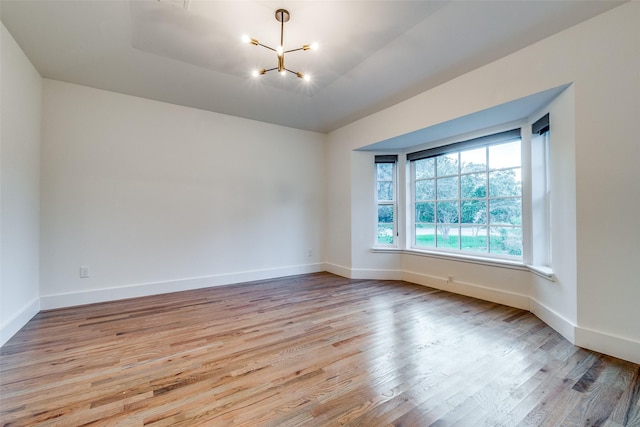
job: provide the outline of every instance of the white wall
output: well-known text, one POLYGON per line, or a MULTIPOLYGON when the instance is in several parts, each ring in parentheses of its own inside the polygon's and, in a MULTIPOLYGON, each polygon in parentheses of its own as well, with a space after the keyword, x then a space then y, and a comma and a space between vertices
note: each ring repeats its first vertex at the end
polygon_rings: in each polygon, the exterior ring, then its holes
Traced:
POLYGON ((551 263, 556 278, 554 283, 535 275, 531 275, 531 311, 561 332, 572 341, 575 341, 575 326, 578 322, 577 313, 577 260, 576 237, 576 170, 575 151, 576 147, 575 130, 575 87, 573 84, 554 100, 544 112, 548 112, 550 116, 550 147, 551 203, 552 209, 551 226, 552 234, 551 247, 552 258, 551 263))
MULTIPOLYGON (((443 275, 452 271, 461 281, 458 291, 482 295, 495 300, 502 298, 517 306, 531 300, 534 311, 571 339, 574 331, 576 344, 640 362, 640 311, 636 309, 640 296, 635 265, 640 251, 640 228, 635 225, 640 202, 636 184, 640 181, 640 169, 635 164, 640 156, 640 146, 637 142, 637 119, 640 115, 640 70, 637 44, 640 39, 640 2, 630 2, 488 65, 329 134, 329 158, 346 158, 354 149, 450 120, 572 82, 575 101, 556 107, 575 127, 565 131, 558 152, 569 168, 575 168, 575 177, 554 189, 556 197, 564 198, 554 211, 555 242, 564 242, 554 247, 554 263, 561 277, 557 283, 540 280, 531 273, 403 254, 401 275, 406 279, 444 287, 443 275)), ((334 221, 329 228, 329 247, 350 246, 351 253, 328 251, 328 266, 341 265, 343 271, 363 277, 366 271, 376 277, 376 266, 396 263, 389 254, 370 253, 371 238, 364 238, 355 214, 362 214, 367 210, 344 202, 345 190, 340 183, 359 183, 352 175, 363 173, 362 161, 357 159, 331 171, 336 177, 329 186, 330 218, 334 221)), ((351 188, 351 201, 356 200, 356 189, 351 188)), ((554 167, 562 170, 563 165, 556 163, 554 167)))
POLYGON ((326 135, 317 134, 45 79, 43 95, 41 293, 43 307, 54 307, 322 270, 323 229, 325 225, 325 179, 326 135), (79 266, 90 266, 90 278, 79 278, 79 266))
POLYGON ((0 245, 0 346, 4 343, 34 315, 39 311, 38 287, 39 273, 39 240, 40 144, 42 79, 3 25, 1 31, 0 65, 1 83, 0 164, 0 204, 1 208, 0 245))
MULTIPOLYGON (((600 343, 597 337, 601 334, 630 339, 640 343, 640 287, 638 275, 638 263, 640 259, 640 227, 637 222, 640 209, 640 166, 640 143, 638 139, 638 120, 640 116, 640 57, 638 45, 640 41, 640 2, 635 1, 616 9, 611 13, 585 23, 583 30, 586 40, 575 45, 577 52, 576 68, 580 70, 580 79, 576 89, 576 168, 577 181, 578 317, 579 328, 577 339, 608 354, 613 343, 600 343)), ((636 361, 640 363, 640 348, 629 346, 628 351, 636 355, 636 361)))

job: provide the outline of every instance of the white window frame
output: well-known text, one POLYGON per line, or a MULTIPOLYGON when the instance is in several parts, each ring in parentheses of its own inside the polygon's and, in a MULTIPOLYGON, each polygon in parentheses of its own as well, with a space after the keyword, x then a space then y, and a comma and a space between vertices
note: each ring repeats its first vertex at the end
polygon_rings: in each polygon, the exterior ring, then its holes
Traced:
MULTIPOLYGON (((460 249, 416 245, 416 232, 415 213, 416 209, 415 190, 415 171, 414 161, 409 161, 409 173, 408 180, 410 184, 409 209, 407 216, 410 226, 410 240, 407 244, 407 249, 414 251, 428 252, 497 259, 501 259, 520 262, 524 259, 525 247, 525 225, 524 178, 521 182, 522 188, 519 196, 521 209, 521 225, 508 228, 519 228, 522 236, 521 242, 522 250, 522 255, 513 255, 489 252, 490 244, 489 230, 487 230, 487 251, 467 251, 460 249)), ((520 137, 510 137, 502 141, 490 141, 495 137, 499 137, 501 130, 483 133, 466 141, 462 138, 457 138, 436 146, 436 150, 446 153, 459 153, 469 149, 487 147, 519 139, 521 144, 520 149, 521 156, 519 168, 523 176, 525 172, 524 161, 524 142, 520 123, 515 129, 511 129, 510 132, 518 131, 520 137), (471 147, 464 146, 469 143, 471 147), (483 142, 486 138, 487 142, 483 142)), ((460 171, 459 163, 457 175, 450 175, 458 177, 458 208, 463 199, 460 191, 461 177, 468 174, 460 171)), ((484 198, 489 209, 489 200, 497 200, 501 197, 490 197, 487 186, 487 193, 484 198)), ((461 229, 461 219, 459 210, 458 215, 458 228, 461 229)), ((487 165, 486 174, 500 169, 490 169, 487 165)), ((439 224, 436 219, 435 226, 437 236, 439 224)), ((487 227, 491 226, 487 217, 487 227)), ((434 183, 440 177, 434 177, 434 183)))
MULTIPOLYGON (((530 221, 531 228, 530 232, 531 240, 531 247, 530 264, 546 269, 552 269, 552 253, 551 198, 552 184, 550 156, 551 146, 551 138, 549 128, 541 132, 531 134, 531 145, 530 149, 531 163, 531 181, 530 188, 531 192, 530 221)), ((548 124, 548 114, 546 118, 548 124)))
POLYGON ((388 155, 376 156, 376 160, 374 164, 375 206, 376 206, 375 213, 376 217, 375 224, 374 247, 383 248, 398 248, 398 242, 399 233, 398 222, 398 216, 399 212, 398 205, 398 166, 397 155, 388 155), (380 205, 392 206, 393 212, 392 239, 392 243, 382 243, 378 241, 379 234, 378 209, 380 205), (378 200, 378 164, 392 164, 392 200, 378 200), (379 161, 380 158, 384 158, 386 157, 395 157, 395 161, 379 161))

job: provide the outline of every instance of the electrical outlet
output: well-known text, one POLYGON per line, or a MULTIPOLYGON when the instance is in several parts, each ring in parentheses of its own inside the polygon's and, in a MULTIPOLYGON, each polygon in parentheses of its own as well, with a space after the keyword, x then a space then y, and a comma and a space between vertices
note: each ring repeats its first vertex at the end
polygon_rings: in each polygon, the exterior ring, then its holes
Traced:
POLYGON ((312 249, 310 247, 308 250, 308 257, 312 257, 313 253, 312 249))
POLYGON ((90 271, 88 266, 80 266, 80 270, 79 274, 80 278, 86 278, 90 277, 90 271))

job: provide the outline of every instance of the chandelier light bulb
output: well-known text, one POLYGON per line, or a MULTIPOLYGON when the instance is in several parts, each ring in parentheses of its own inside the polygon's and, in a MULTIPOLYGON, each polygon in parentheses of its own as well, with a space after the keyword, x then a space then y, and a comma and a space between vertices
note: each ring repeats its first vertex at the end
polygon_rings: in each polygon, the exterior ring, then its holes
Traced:
POLYGON ((253 77, 257 77, 259 76, 259 72, 257 69, 252 71, 252 75, 253 77))
POLYGON ((279 46, 276 48, 276 52, 278 56, 282 56, 284 52, 284 50, 283 46, 279 46))
POLYGON ((298 77, 308 82, 310 81, 310 75, 302 73, 303 72, 298 72, 296 73, 297 77, 298 77))
POLYGON ((249 44, 249 43, 257 46, 259 44, 258 40, 255 39, 245 34, 246 35, 242 35, 241 40, 245 43, 249 44))
POLYGON ((287 71, 283 69, 283 70, 280 71, 281 76, 286 76, 287 71))
POLYGON ((306 51, 309 50, 318 50, 319 46, 319 44, 314 42, 315 43, 310 44, 306 44, 302 46, 302 50, 306 51))

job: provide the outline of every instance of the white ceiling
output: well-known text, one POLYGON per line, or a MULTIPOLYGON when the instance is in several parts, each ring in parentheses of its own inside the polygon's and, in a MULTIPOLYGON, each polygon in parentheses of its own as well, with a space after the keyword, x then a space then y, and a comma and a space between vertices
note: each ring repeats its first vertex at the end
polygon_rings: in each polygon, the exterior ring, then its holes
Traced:
POLYGON ((253 1, 238 0, 220 1, 191 0, 188 10, 176 4, 184 0, 0 0, 0 18, 43 77, 306 130, 328 132, 456 77, 621 4, 617 1, 578 0, 436 1, 356 1, 325 0, 253 1), (273 71, 255 80, 250 75, 251 69, 276 67, 276 54, 263 48, 241 43, 241 34, 247 34, 272 47, 279 45, 280 25, 273 16, 277 8, 288 8, 292 19, 284 26, 284 48, 293 49, 310 42, 320 42, 320 51, 293 52, 285 56, 287 68, 308 73, 314 78, 309 84, 290 74, 283 78, 273 71))

